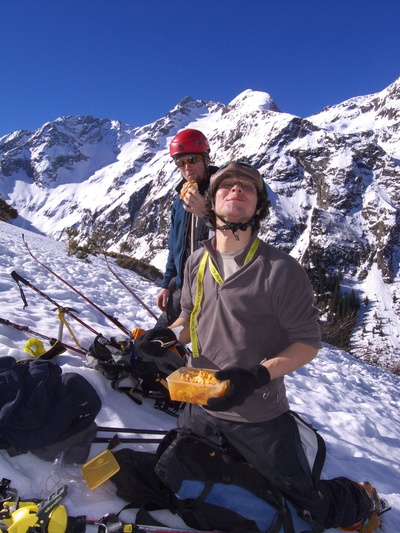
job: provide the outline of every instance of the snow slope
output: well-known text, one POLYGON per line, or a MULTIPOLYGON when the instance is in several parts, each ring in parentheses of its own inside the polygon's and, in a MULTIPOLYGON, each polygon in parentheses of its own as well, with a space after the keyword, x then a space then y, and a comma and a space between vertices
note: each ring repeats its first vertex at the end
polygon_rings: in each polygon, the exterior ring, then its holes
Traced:
MULTIPOLYGON (((327 459, 323 475, 328 478, 344 475, 360 481, 367 479, 376 486, 380 495, 388 500, 393 510, 384 515, 382 533, 396 533, 400 532, 400 424, 399 420, 400 386, 399 377, 366 364, 326 344, 313 362, 285 379, 292 408, 319 429, 327 444, 327 459)), ((1 317, 52 337, 58 337, 58 321, 53 305, 25 286, 24 290, 29 305, 24 310, 18 288, 9 273, 15 270, 60 304, 79 310, 79 317, 96 330, 107 336, 122 333, 94 309, 31 259, 22 242, 22 232, 35 255, 108 313, 116 317, 128 328, 140 327, 149 328, 154 325, 154 319, 108 271, 103 257, 93 257, 90 263, 67 256, 64 244, 1 222, 0 227, 0 267, 1 317)), ((73 516, 84 514, 89 518, 99 518, 108 512, 118 512, 126 503, 115 496, 114 486, 109 481, 90 492, 82 477, 80 465, 63 465, 61 458, 53 462, 45 462, 30 454, 12 457, 0 450, 0 476, 10 479, 22 498, 44 498, 65 483, 69 484, 69 491, 64 503, 69 514, 73 516)), ((63 370, 77 372, 92 383, 102 398, 103 406, 96 421, 99 426, 169 429, 175 425, 177 419, 154 409, 152 400, 139 407, 127 397, 113 390, 107 380, 93 369, 88 368, 81 356, 66 352, 57 359, 63 370)), ((23 348, 30 335, 0 324, 0 356, 27 357, 23 348)), ((155 301, 159 288, 130 271, 114 267, 142 300, 157 313, 155 301)), ((88 348, 95 335, 75 322, 69 321, 82 347, 88 348)), ((93 444, 91 450, 90 458, 105 450, 106 444, 93 444)), ((134 517, 134 511, 124 511, 122 518, 128 521, 134 517)), ((70 345, 74 344, 68 332, 64 330, 63 341, 70 345)), ((154 449, 155 445, 124 445, 120 447, 135 446, 139 449, 154 449)))

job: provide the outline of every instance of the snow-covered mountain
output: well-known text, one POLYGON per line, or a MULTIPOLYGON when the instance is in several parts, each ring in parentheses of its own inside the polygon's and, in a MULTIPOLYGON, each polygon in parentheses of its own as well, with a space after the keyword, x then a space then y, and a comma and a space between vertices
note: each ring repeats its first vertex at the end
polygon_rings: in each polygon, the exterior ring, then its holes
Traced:
POLYGON ((400 302, 397 295, 400 287, 400 216, 400 77, 386 89, 374 95, 358 96, 305 119, 281 112, 268 93, 246 90, 227 105, 185 98, 164 117, 149 125, 134 128, 114 120, 100 120, 90 116, 64 117, 46 124, 36 132, 16 131, 0 139, 0 195, 20 213, 16 225, 63 240, 66 228, 77 228, 82 242, 93 234, 100 235, 109 250, 118 251, 122 243, 130 246, 134 257, 148 261, 162 270, 165 261, 170 209, 179 175, 169 157, 168 148, 171 138, 182 128, 194 127, 203 131, 210 141, 212 162, 219 165, 233 159, 244 159, 259 167, 267 185, 272 205, 271 214, 262 227, 261 236, 294 256, 310 271, 320 272, 320 276, 339 276, 344 294, 354 290, 361 305, 352 339, 352 353, 392 370, 400 361, 400 302))

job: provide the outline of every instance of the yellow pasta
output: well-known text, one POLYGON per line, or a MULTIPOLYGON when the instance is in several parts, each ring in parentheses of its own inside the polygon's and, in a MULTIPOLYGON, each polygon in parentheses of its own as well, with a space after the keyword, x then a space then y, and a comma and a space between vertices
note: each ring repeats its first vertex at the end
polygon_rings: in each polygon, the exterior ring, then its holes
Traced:
POLYGON ((184 402, 201 404, 203 405, 207 404, 207 400, 212 397, 217 397, 224 396, 228 389, 228 381, 220 381, 215 378, 215 371, 206 369, 195 369, 186 367, 179 369, 167 378, 169 389, 171 399, 184 402))

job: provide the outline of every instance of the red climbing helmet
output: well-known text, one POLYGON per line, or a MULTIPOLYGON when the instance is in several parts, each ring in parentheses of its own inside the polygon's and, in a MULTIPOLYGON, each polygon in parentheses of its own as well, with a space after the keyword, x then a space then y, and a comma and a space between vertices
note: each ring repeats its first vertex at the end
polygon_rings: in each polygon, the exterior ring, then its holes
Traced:
POLYGON ((207 139, 201 131, 194 129, 185 129, 178 133, 172 140, 170 144, 170 153, 171 157, 175 157, 179 155, 190 153, 207 153, 211 150, 207 139))

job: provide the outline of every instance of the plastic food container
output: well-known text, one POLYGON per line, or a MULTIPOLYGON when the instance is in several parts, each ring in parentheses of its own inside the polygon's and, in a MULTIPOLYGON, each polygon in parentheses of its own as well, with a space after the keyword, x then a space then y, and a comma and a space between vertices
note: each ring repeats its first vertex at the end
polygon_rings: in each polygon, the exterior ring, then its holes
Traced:
POLYGON ((220 381, 215 378, 216 370, 181 367, 167 377, 169 392, 171 399, 178 401, 206 405, 209 398, 216 397, 222 397, 227 393, 229 381, 220 381))
POLYGON ((92 490, 96 488, 107 480, 120 470, 120 466, 116 459, 111 451, 107 449, 102 452, 98 455, 82 466, 82 472, 88 487, 92 490))

